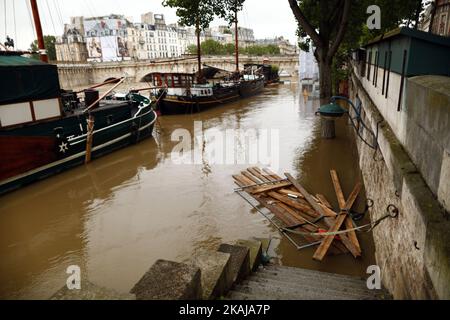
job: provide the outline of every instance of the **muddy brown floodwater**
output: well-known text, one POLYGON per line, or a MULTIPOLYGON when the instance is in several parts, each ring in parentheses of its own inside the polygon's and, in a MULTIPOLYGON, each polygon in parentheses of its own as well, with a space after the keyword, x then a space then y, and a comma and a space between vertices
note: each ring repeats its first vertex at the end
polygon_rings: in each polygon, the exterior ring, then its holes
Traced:
MULTIPOLYGON (((81 166, 0 197, 0 299, 47 299, 67 282, 66 268, 70 265, 80 265, 82 276, 99 285, 127 293, 153 263, 160 258, 181 261, 190 257, 195 250, 216 248, 220 243, 254 236, 272 238, 270 253, 285 265, 302 267, 331 272, 364 276, 367 266, 374 263, 374 248, 371 234, 359 234, 364 256, 356 261, 350 254, 325 258, 323 262, 312 261, 314 248, 299 251, 275 230, 268 221, 233 192, 234 185, 232 175, 249 166, 248 164, 218 164, 203 162, 191 164, 179 164, 172 162, 171 153, 177 142, 171 141, 172 132, 178 128, 186 128, 192 135, 195 121, 202 121, 204 132, 214 129, 279 129, 279 173, 290 172, 299 179, 309 191, 323 193, 337 208, 337 203, 329 174, 331 167, 338 171, 345 195, 349 194, 356 180, 360 179, 355 146, 351 137, 351 129, 343 118, 337 122, 337 139, 327 141, 320 139, 320 119, 314 115, 320 102, 310 100, 305 103, 299 85, 294 83, 267 87, 262 95, 215 108, 199 114, 161 117, 156 137, 96 160, 86 166, 81 166)), ((364 196, 358 198, 358 209, 364 207, 364 196)))

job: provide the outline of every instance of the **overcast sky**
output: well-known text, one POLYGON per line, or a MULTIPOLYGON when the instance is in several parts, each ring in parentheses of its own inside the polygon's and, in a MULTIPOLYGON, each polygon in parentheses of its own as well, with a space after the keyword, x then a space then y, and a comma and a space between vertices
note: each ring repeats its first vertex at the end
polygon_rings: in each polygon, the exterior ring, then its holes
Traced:
MULTIPOLYGON (((37 0, 40 12, 44 34, 52 34, 61 35, 63 28, 63 24, 69 22, 69 17, 81 15, 86 16, 98 16, 112 14, 123 14, 136 22, 140 22, 140 15, 146 12, 161 13, 165 15, 166 23, 176 22, 177 18, 174 9, 163 7, 161 0, 44 0, 37 0)), ((292 43, 296 43, 296 23, 287 0, 246 0, 243 11, 239 14, 240 26, 254 28, 255 38, 268 38, 281 35, 289 39, 292 43)), ((15 39, 17 49, 27 49, 35 36, 29 9, 29 0, 0 0, 0 42, 4 43, 6 34, 15 39)), ((215 20, 211 25, 224 24, 219 20, 215 20)))

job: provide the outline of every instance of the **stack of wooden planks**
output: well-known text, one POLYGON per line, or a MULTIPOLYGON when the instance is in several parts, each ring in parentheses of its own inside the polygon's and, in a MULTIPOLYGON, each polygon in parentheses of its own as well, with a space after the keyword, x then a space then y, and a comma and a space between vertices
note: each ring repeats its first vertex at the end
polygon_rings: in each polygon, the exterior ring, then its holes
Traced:
POLYGON ((308 243, 318 245, 312 259, 322 261, 326 254, 342 254, 350 252, 356 258, 361 256, 361 248, 355 231, 348 231, 354 227, 351 218, 348 214, 356 199, 362 187, 361 183, 357 183, 347 199, 344 197, 337 173, 333 170, 329 171, 339 205, 339 211, 334 211, 325 196, 319 193, 312 195, 293 177, 289 173, 285 173, 285 179, 266 168, 250 167, 238 174, 233 176, 235 182, 239 187, 236 191, 247 193, 261 205, 265 207, 283 224, 282 229, 289 234, 289 230, 300 236, 308 243), (341 230, 343 227, 347 232, 336 235, 334 233, 341 230))

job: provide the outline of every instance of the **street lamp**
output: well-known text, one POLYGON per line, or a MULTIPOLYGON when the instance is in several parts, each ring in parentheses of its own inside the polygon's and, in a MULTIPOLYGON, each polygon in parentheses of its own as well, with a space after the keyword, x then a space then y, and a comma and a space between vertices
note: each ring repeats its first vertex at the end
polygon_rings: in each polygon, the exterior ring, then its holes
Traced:
POLYGON ((335 138, 335 120, 343 116, 343 115, 348 112, 335 102, 334 96, 330 103, 325 105, 320 106, 319 110, 317 112, 321 117, 322 121, 321 125, 322 131, 322 138, 331 139, 335 138))

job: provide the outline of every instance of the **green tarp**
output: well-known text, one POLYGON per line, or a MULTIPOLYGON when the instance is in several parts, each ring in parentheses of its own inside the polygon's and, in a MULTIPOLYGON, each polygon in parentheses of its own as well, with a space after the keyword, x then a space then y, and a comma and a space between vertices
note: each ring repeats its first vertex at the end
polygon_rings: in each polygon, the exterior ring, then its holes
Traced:
POLYGON ((41 100, 60 97, 60 91, 59 80, 56 65, 47 64, 36 60, 27 58, 20 56, 4 56, 0 55, 0 105, 23 102, 35 100, 41 100))

